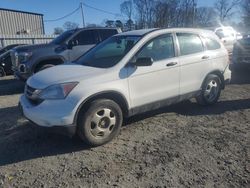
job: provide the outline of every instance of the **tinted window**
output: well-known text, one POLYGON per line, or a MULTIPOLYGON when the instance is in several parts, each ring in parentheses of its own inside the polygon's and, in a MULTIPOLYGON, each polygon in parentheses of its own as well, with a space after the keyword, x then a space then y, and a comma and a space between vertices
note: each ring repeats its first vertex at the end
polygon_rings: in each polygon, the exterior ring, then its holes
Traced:
POLYGON ((100 36, 102 41, 105 40, 110 37, 118 33, 117 32, 117 31, 113 29, 101 29, 100 31, 99 29, 100 36))
POLYGON ((77 33, 77 37, 76 35, 73 40, 76 41, 78 45, 87 45, 96 44, 98 40, 98 36, 96 31, 94 30, 87 30, 85 31, 81 31, 78 35, 77 33))
POLYGON ((138 40, 140 40, 140 36, 114 36, 101 43, 84 55, 75 62, 73 63, 80 64, 86 66, 96 67, 101 68, 107 68, 111 67, 115 65, 128 53, 138 40))
POLYGON ((217 41, 212 39, 207 38, 205 39, 206 45, 208 50, 214 50, 222 48, 221 47, 221 46, 217 41))
POLYGON ((155 61, 157 61, 170 58, 175 57, 174 45, 173 38, 172 36, 168 34, 168 35, 161 36, 154 39, 145 45, 141 50, 136 56, 136 58, 146 57, 150 57, 155 61))
POLYGON ((53 40, 52 41, 51 43, 54 44, 61 44, 65 42, 70 36, 74 34, 77 30, 68 30, 70 31, 66 31, 53 40))
POLYGON ((199 36, 195 34, 180 33, 178 34, 177 35, 180 47, 180 51, 181 55, 187 55, 202 52, 204 50, 202 42, 199 36))

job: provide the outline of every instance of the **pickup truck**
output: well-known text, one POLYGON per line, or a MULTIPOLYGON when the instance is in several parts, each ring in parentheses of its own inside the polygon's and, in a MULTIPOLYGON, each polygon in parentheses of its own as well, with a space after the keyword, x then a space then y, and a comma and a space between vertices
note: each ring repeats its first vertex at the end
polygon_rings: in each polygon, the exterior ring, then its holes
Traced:
POLYGON ((28 45, 20 47, 15 48, 11 53, 12 64, 12 68, 14 72, 16 78, 25 81, 32 75, 40 71, 50 67, 68 62, 74 61, 80 57, 97 44, 103 41, 112 36, 121 32, 121 30, 116 28, 84 28, 80 29, 68 30, 47 44, 28 45))

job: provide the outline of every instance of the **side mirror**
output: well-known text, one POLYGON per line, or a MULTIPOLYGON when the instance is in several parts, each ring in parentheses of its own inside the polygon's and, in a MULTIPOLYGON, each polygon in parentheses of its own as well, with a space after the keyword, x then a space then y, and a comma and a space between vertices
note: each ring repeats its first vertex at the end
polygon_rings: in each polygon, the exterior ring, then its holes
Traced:
POLYGON ((69 49, 72 49, 74 45, 73 46, 73 42, 74 41, 70 40, 67 45, 68 50, 69 49))
POLYGON ((134 64, 134 65, 139 66, 151 66, 153 63, 153 59, 150 57, 140 57, 142 58, 138 58, 134 64))
POLYGON ((70 40, 67 45, 68 47, 68 49, 72 49, 73 47, 78 45, 78 41, 76 40, 70 40))

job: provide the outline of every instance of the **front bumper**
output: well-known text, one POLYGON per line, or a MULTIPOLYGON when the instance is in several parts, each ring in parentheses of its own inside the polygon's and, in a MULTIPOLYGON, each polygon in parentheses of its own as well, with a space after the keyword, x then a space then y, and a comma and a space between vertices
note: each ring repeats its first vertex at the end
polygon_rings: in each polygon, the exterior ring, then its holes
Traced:
POLYGON ((24 96, 26 95, 22 95, 20 98, 20 102, 19 104, 23 114, 26 118, 35 124, 40 126, 49 128, 58 129, 58 128, 67 130, 72 133, 73 132, 75 132, 76 126, 74 123, 74 106, 65 100, 57 100, 45 101, 38 105, 34 105, 24 96))

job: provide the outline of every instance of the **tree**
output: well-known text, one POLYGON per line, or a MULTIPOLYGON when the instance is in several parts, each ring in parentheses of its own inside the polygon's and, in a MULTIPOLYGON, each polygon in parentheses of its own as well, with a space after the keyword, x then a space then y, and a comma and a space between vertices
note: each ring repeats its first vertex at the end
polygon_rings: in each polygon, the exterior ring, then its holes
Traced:
POLYGON ((214 8, 210 7, 199 7, 198 9, 197 7, 195 21, 197 25, 197 26, 204 27, 210 27, 215 26, 213 25, 217 22, 215 21, 217 16, 216 15, 216 10, 215 12, 214 8))
POLYGON ((106 20, 105 23, 105 27, 114 27, 115 25, 115 21, 113 20, 106 20))
POLYGON ((127 16, 128 21, 127 22, 127 23, 130 31, 132 28, 131 22, 132 24, 133 20, 132 22, 133 7, 133 3, 132 0, 126 0, 128 1, 124 1, 120 6, 121 13, 127 16))
POLYGON ((134 0, 135 8, 137 12, 137 20, 138 28, 149 28, 154 27, 155 10, 155 6, 157 1, 155 0, 134 0))
POLYGON ((117 20, 116 19, 115 24, 116 27, 121 29, 122 30, 123 30, 123 26, 124 28, 122 21, 121 20, 117 20))
POLYGON ((63 33, 64 32, 63 28, 59 27, 55 27, 57 28, 54 28, 54 35, 59 35, 63 33))
POLYGON ((219 21, 222 23, 227 19, 231 17, 234 13, 234 9, 240 4, 241 0, 217 0, 217 1, 214 6, 217 11, 219 17, 219 21))
POLYGON ((64 23, 63 28, 66 30, 70 30, 77 29, 79 26, 79 24, 74 22, 68 21, 64 23))
POLYGON ((243 21, 245 26, 249 31, 250 27, 250 20, 249 22, 250 18, 250 0, 243 0, 242 5, 241 3, 241 7, 243 11, 243 21))

